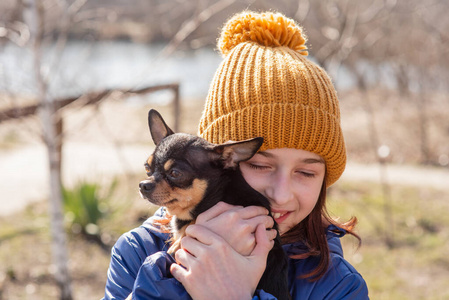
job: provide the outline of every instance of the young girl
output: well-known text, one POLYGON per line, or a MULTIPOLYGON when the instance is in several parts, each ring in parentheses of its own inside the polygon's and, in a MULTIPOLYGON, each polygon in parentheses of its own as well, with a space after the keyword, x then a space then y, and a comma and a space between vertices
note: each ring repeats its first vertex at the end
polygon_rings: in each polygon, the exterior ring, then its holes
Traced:
MULTIPOLYGON (((332 219, 326 213, 326 188, 332 185, 343 173, 346 161, 345 145, 340 125, 340 112, 336 92, 326 72, 308 59, 302 29, 292 20, 278 13, 262 13, 244 12, 234 16, 225 25, 218 44, 224 58, 213 79, 200 123, 199 134, 210 142, 223 143, 229 140, 237 141, 259 136, 264 137, 264 144, 254 157, 239 166, 246 181, 270 201, 274 219, 278 223, 284 249, 289 257, 289 288, 292 299, 368 299, 367 286, 361 275, 344 259, 339 238, 348 233, 358 237, 351 231, 357 222, 355 218, 343 225, 332 219)), ((113 248, 105 295, 105 299, 123 299, 132 294, 133 299, 236 299, 275 299, 256 287, 265 267, 267 255, 272 246, 273 233, 267 229, 273 225, 273 221, 261 207, 237 207, 220 203, 198 217, 196 224, 188 227, 180 249, 175 254, 176 262, 165 253, 167 236, 159 231, 153 220, 166 216, 162 208, 141 226, 123 235, 113 248)))

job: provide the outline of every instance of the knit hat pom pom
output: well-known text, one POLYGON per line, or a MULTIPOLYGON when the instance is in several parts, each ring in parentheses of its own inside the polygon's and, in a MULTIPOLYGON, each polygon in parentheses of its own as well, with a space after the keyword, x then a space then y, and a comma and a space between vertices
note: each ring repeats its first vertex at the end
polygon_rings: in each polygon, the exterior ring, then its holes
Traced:
POLYGON ((292 20, 279 13, 274 13, 270 12, 262 13, 248 12, 248 11, 236 15, 227 22, 222 30, 220 38, 218 42, 218 46, 224 56, 237 45, 244 42, 255 42, 263 46, 278 47, 285 46, 297 51, 303 55, 308 55, 307 48, 305 45, 306 38, 301 27, 292 20))

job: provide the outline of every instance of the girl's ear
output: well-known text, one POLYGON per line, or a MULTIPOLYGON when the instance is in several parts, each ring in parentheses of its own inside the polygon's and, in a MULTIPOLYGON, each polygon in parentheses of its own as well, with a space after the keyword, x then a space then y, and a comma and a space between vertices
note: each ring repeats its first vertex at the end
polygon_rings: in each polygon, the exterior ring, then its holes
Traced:
POLYGON ((251 139, 237 142, 229 141, 223 144, 213 146, 213 149, 215 153, 219 154, 219 159, 222 161, 224 168, 231 168, 236 169, 240 161, 245 161, 251 158, 259 149, 263 143, 263 137, 258 137, 251 139))
POLYGON ((157 145, 166 137, 174 133, 166 124, 161 115, 156 110, 152 109, 151 109, 148 114, 148 123, 151 135, 155 145, 157 145))

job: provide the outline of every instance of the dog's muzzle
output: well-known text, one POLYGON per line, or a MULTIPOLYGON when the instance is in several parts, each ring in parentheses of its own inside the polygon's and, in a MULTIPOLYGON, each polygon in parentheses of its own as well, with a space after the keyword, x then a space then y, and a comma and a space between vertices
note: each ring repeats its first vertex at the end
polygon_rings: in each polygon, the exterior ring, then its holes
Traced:
POLYGON ((142 192, 148 192, 154 189, 155 185, 155 184, 154 180, 144 180, 140 182, 139 187, 142 192))

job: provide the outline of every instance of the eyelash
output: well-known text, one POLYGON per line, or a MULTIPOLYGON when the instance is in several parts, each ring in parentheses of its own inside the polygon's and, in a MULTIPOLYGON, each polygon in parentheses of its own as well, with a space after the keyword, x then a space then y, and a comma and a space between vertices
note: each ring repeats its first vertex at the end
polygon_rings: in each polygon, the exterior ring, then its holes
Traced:
MULTIPOLYGON (((250 168, 257 170, 265 170, 270 167, 256 165, 254 164, 249 164, 250 168)), ((299 171, 300 174, 308 178, 314 178, 315 176, 315 174, 301 171, 299 171)))
POLYGON ((263 166, 261 166, 253 164, 249 164, 250 168, 257 170, 264 170, 268 168, 269 167, 263 166))
POLYGON ((308 178, 314 178, 315 176, 315 174, 311 173, 304 172, 300 172, 302 175, 308 178))

